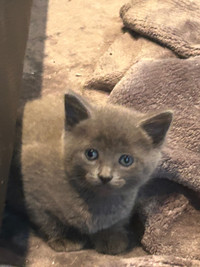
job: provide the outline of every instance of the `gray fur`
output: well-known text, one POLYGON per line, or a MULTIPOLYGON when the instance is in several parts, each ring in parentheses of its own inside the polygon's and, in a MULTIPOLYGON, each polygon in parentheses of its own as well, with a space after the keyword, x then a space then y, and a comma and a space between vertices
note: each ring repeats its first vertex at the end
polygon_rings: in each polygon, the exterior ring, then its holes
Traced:
MULTIPOLYGON (((152 128, 154 115, 148 116, 120 106, 109 105, 96 107, 88 104, 85 99, 71 93, 65 96, 65 106, 62 99, 51 96, 27 104, 24 113, 21 159, 23 189, 26 207, 31 222, 36 225, 40 232, 47 240, 50 246, 59 251, 68 251, 81 249, 84 245, 86 236, 90 237, 91 241, 99 252, 116 254, 128 249, 128 238, 123 226, 128 220, 133 209, 138 190, 143 184, 149 180, 159 161, 161 152, 161 144, 154 145, 154 141, 143 128, 150 120, 152 128), (127 168, 119 164, 119 157, 123 154, 128 154, 134 157, 134 163, 127 168), (89 148, 96 148, 99 153, 99 159, 89 162, 84 151, 89 148), (78 241, 69 238, 72 228, 77 230, 80 235, 78 241), (99 176, 112 177, 109 183, 103 184, 99 176)), ((171 111, 160 113, 159 118, 164 123, 155 124, 155 127, 164 127, 168 129, 171 121, 171 111)), ((162 131, 159 140, 164 140, 167 130, 162 131)), ((18 203, 10 201, 12 207, 18 203)))

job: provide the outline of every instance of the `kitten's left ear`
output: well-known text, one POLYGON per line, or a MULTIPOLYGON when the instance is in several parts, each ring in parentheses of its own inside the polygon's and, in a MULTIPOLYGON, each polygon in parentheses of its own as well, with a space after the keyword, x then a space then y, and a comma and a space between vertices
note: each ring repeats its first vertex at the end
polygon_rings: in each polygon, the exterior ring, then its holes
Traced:
POLYGON ((91 106, 81 97, 70 91, 69 93, 65 94, 65 128, 66 130, 70 130, 72 128, 76 125, 83 120, 85 120, 91 117, 91 106))
POLYGON ((153 144, 154 146, 158 146, 162 144, 164 142, 166 134, 169 128, 172 121, 173 116, 173 112, 171 111, 165 111, 150 117, 144 120, 140 123, 140 127, 152 138, 153 144))

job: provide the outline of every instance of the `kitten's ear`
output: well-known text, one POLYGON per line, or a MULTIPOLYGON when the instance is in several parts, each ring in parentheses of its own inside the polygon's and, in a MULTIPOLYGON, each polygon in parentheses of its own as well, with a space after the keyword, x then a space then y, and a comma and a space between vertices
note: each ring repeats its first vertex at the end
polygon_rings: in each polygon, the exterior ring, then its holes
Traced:
POLYGON ((140 123, 140 127, 152 138, 153 144, 154 146, 158 146, 162 144, 164 142, 166 134, 169 128, 172 121, 173 116, 173 112, 171 111, 165 111, 150 117, 144 120, 140 123))
POLYGON ((81 97, 72 92, 68 92, 70 93, 65 94, 65 128, 66 130, 70 130, 72 128, 77 124, 83 120, 85 120, 91 117, 91 106, 81 97))

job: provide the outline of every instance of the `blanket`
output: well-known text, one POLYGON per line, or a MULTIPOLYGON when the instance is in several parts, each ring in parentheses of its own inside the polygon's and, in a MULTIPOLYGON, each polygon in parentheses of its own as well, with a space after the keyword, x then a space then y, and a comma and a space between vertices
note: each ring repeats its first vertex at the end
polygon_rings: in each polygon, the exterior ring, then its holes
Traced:
POLYGON ((116 84, 124 75, 127 70, 134 64, 143 59, 154 59, 174 57, 186 58, 200 55, 200 2, 197 0, 186 0, 182 1, 176 0, 132 0, 132 1, 122 6, 120 10, 120 15, 127 33, 118 37, 110 47, 98 61, 93 74, 86 80, 85 85, 86 88, 98 89, 109 91, 111 91, 116 84))
POLYGON ((168 47, 176 53, 185 58, 200 55, 200 3, 198 0, 194 1, 190 0, 181 0, 183 1, 175 0, 132 0, 130 3, 126 4, 121 8, 120 13, 122 19, 125 26, 154 40, 168 47))
POLYGON ((168 255, 146 255, 141 252, 140 248, 136 248, 130 252, 124 255, 112 256, 99 254, 93 250, 84 250, 76 252, 67 252, 58 253, 52 250, 45 242, 40 239, 33 233, 29 233, 29 237, 25 235, 24 222, 19 223, 19 217, 16 218, 12 217, 13 229, 16 229, 16 222, 18 226, 18 232, 12 237, 12 243, 9 242, 11 237, 7 237, 3 242, 2 248, 0 240, 0 260, 1 264, 7 264, 2 266, 23 266, 32 267, 67 266, 78 267, 82 266, 93 267, 152 267, 156 266, 167 267, 173 266, 192 267, 196 267, 200 266, 200 262, 198 260, 179 257, 168 255), (19 225, 23 226, 19 227, 19 225))

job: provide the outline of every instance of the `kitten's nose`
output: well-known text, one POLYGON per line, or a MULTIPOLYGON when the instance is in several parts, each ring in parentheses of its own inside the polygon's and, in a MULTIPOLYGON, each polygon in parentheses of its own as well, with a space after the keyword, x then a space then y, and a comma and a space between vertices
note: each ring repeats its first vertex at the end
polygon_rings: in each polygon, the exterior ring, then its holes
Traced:
POLYGON ((107 184, 108 183, 112 180, 113 176, 109 176, 105 177, 107 176, 98 175, 99 178, 103 184, 107 184))

